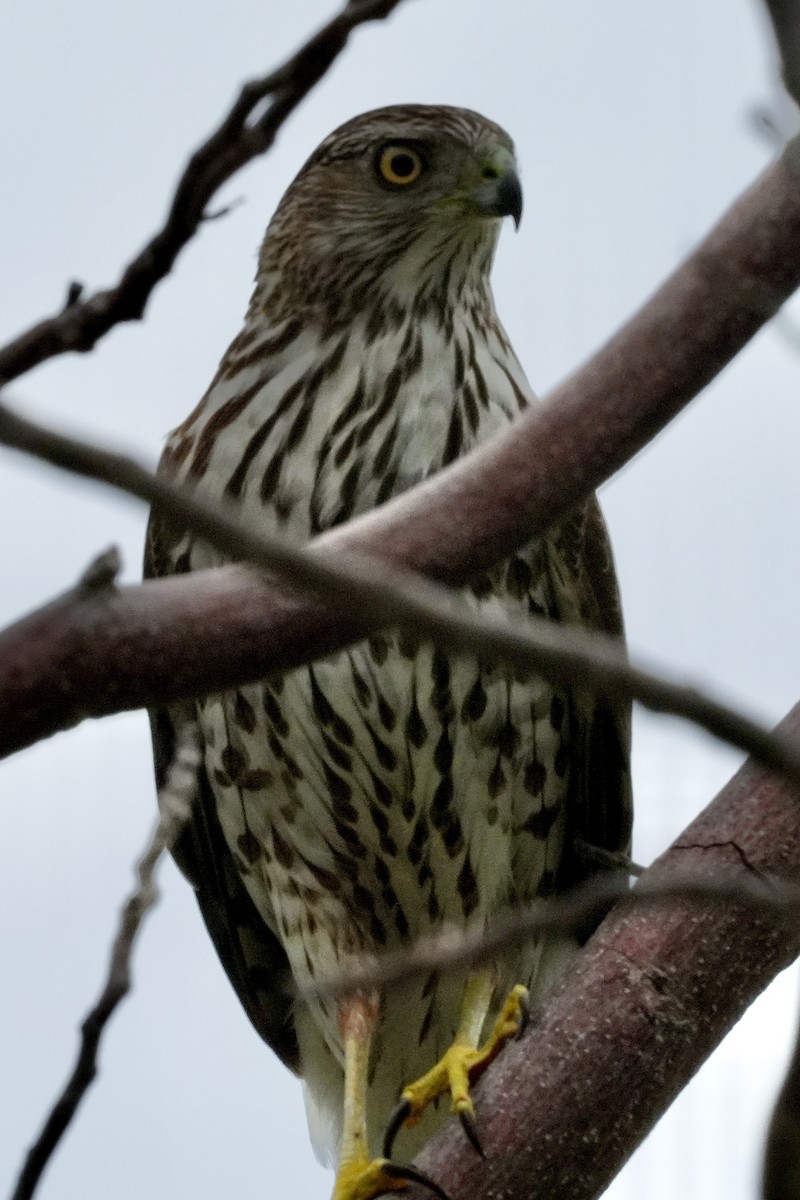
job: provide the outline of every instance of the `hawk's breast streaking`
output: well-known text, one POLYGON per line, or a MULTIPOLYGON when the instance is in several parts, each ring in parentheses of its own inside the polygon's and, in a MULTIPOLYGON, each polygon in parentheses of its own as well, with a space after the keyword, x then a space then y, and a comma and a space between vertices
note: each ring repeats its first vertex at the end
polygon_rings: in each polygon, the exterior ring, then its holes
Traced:
MULTIPOLYGON (((201 799, 177 850, 229 976, 257 1030, 305 1080, 316 1143, 340 1144, 336 1197, 365 1197, 402 1180, 370 1155, 404 1084, 425 1072, 455 1038, 476 1044, 514 983, 541 986, 553 948, 542 942, 521 946, 481 972, 410 981, 384 994, 298 1003, 286 981, 300 985, 347 964, 348 957, 401 947, 443 922, 489 921, 497 912, 580 878, 576 838, 614 850, 626 847, 629 835, 627 713, 547 683, 449 653, 389 630, 311 666, 194 705, 205 749, 201 799)), ((495 312, 488 276, 503 215, 521 216, 521 193, 511 140, 497 125, 466 109, 408 105, 358 116, 325 139, 290 186, 267 230, 248 314, 200 405, 170 437, 161 468, 208 496, 238 501, 246 518, 304 541, 400 493, 506 427, 520 411, 537 402, 495 312)), ((621 634, 621 623, 608 543, 597 505, 593 501, 473 584, 468 595, 481 611, 521 617, 531 613, 621 634)), ((221 558, 193 535, 173 536, 154 514, 148 535, 148 574, 183 572, 216 565, 221 558)), ((176 713, 154 713, 157 759, 165 763, 176 713)), ((427 1135, 435 1118, 425 1112, 416 1139, 427 1135)), ((469 1127, 469 1098, 458 1109, 469 1127)))

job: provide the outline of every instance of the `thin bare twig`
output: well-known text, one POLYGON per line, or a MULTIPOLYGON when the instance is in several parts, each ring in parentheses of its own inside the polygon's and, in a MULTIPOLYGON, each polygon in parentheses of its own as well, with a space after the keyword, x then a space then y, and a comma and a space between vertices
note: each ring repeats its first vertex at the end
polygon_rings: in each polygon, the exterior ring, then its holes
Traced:
POLYGON ((100 1041, 111 1016, 131 988, 131 957, 134 943, 146 915, 156 902, 158 895, 154 881, 154 872, 164 852, 170 849, 188 818, 195 789, 200 756, 196 730, 190 723, 179 730, 175 757, 159 795, 160 816, 153 834, 137 866, 138 885, 123 907, 118 932, 114 941, 108 975, 101 996, 82 1024, 80 1046, 74 1069, 63 1090, 53 1106, 40 1134, 28 1152, 11 1200, 30 1200, 43 1173, 98 1071, 97 1061, 100 1041))
MULTIPOLYGON (((516 672, 537 673, 555 681, 571 683, 617 698, 634 698, 650 710, 679 715, 751 754, 756 760, 786 776, 800 789, 800 748, 704 693, 629 663, 623 647, 614 639, 530 616, 519 622, 494 620, 472 611, 463 597, 393 566, 324 552, 325 539, 319 539, 319 550, 306 550, 278 536, 254 532, 243 523, 234 509, 211 505, 164 478, 156 476, 126 456, 111 453, 40 426, 0 404, 0 441, 71 471, 98 480, 157 505, 176 525, 188 526, 221 551, 283 575, 327 601, 335 602, 336 622, 350 621, 349 641, 359 633, 386 626, 399 626, 415 638, 429 638, 438 644, 473 654, 484 660, 510 663, 516 672)), ((116 685, 119 689, 119 658, 115 658, 116 685)), ((197 573, 192 578, 192 589, 200 587, 197 573)), ((6 660, 6 669, 13 675, 14 663, 6 660)), ((154 703, 153 695, 142 702, 154 703)))
POLYGON ((402 0, 352 0, 284 64, 265 77, 246 84, 220 125, 191 157, 177 185, 165 223, 124 270, 117 285, 83 298, 81 284, 71 284, 65 308, 35 325, 0 350, 0 387, 49 358, 71 351, 87 352, 112 328, 121 322, 140 319, 153 289, 170 271, 180 251, 195 234, 213 195, 241 167, 270 148, 280 127, 342 52, 353 29, 367 22, 387 18, 402 0))
POLYGON ((302 990, 303 1000, 376 988, 384 989, 412 978, 469 968, 487 962, 507 950, 548 933, 572 934, 580 928, 595 925, 613 905, 626 908, 680 901, 689 904, 706 904, 710 901, 739 905, 773 917, 778 921, 796 921, 800 911, 800 887, 785 880, 767 876, 752 877, 741 873, 724 878, 705 879, 683 874, 650 880, 646 873, 632 891, 625 875, 598 875, 575 889, 536 900, 528 905, 506 911, 488 925, 461 927, 450 924, 398 951, 367 958, 353 958, 340 972, 319 978, 302 990))

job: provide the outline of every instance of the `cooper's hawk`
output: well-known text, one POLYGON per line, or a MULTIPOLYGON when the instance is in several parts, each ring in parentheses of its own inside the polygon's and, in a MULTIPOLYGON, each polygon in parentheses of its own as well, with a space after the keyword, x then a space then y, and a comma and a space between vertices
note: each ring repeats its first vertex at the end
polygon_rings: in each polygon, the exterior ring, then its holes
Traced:
MULTIPOLYGON (((436 1116, 423 1111, 432 1094, 449 1088, 468 1133, 475 1135, 468 1081, 480 1060, 475 1048, 501 1012, 500 1038, 517 1026, 522 984, 540 988, 553 947, 541 941, 518 947, 479 973, 414 980, 376 994, 300 1002, 297 988, 363 954, 403 947, 442 922, 487 922, 499 911, 580 879, 587 869, 576 849, 580 841, 617 851, 627 846, 630 826, 627 713, 604 702, 388 632, 282 677, 202 700, 193 707, 205 745, 201 798, 175 856, 191 881, 221 960, 254 1026, 286 1064, 304 1076, 313 1139, 318 1149, 340 1148, 335 1196, 354 1200, 402 1185, 407 1173, 384 1159, 369 1160, 402 1091, 401 1117, 417 1127, 405 1145, 409 1151, 427 1135, 436 1116), (443 1065, 402 1092, 440 1058, 443 1065)), ((488 276, 503 215, 521 216, 521 193, 511 140, 501 128, 470 110, 409 105, 369 112, 340 127, 317 149, 288 189, 267 231, 248 315, 201 403, 170 438, 160 469, 206 496, 238 502, 244 519, 303 541, 401 493, 496 433, 536 400, 495 312, 488 276)), ((472 584, 469 595, 482 612, 539 615, 621 634, 621 620, 610 552, 600 512, 592 499, 565 522, 472 584)), ((193 535, 173 535, 155 514, 149 530, 147 574, 160 575, 214 566, 221 557, 193 535)), ((177 712, 153 715, 158 762, 166 764, 177 712)))

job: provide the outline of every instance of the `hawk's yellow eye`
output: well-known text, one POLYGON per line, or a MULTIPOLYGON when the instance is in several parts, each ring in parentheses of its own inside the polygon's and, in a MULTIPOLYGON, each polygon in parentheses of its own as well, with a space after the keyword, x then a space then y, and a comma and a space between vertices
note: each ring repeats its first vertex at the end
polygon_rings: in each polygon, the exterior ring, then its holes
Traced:
POLYGON ((410 146, 396 144, 386 146, 380 153, 378 161, 378 169, 383 180, 395 186, 402 186, 413 184, 420 176, 423 170, 423 161, 419 153, 410 146))

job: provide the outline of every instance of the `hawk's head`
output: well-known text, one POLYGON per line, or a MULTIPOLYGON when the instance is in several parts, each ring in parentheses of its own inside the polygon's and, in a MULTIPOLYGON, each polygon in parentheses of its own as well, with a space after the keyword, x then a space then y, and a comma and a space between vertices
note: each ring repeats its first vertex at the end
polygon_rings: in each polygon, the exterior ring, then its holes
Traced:
POLYGON ((262 279, 292 289, 295 305, 328 307, 331 302, 358 307, 393 297, 402 301, 429 291, 457 294, 485 288, 501 217, 511 215, 518 224, 523 206, 512 140, 499 126, 474 112, 459 108, 406 105, 380 109, 358 116, 336 130, 319 146, 287 190, 267 232, 261 260, 262 279))

